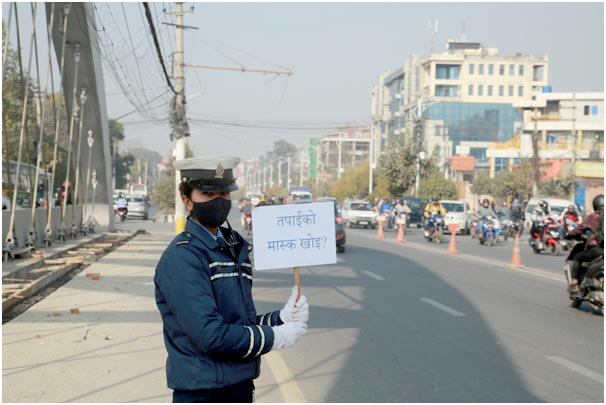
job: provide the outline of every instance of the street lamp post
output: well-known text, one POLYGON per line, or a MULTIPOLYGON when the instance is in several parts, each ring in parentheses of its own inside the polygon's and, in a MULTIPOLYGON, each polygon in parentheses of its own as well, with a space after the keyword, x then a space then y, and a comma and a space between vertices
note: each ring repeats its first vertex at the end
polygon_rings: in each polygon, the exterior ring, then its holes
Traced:
POLYGON ((89 233, 94 233, 95 221, 94 217, 95 217, 94 213, 95 209, 95 198, 97 183, 97 174, 95 169, 93 169, 91 176, 91 183, 93 188, 92 201, 92 212, 89 223, 88 228, 89 233))
POLYGON ((88 194, 90 183, 90 173, 92 152, 92 148, 94 143, 93 132, 90 128, 88 131, 88 136, 87 140, 89 149, 88 158, 88 163, 86 179, 86 185, 84 203, 84 208, 82 218, 81 226, 81 230, 83 233, 86 228, 88 219, 87 217, 88 205, 88 194))

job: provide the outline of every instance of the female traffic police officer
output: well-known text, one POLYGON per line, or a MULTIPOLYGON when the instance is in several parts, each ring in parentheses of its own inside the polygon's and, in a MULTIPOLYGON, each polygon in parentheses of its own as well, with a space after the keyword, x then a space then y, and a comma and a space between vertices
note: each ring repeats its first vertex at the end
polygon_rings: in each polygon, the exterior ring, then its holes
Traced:
POLYGON ((294 286, 290 298, 282 310, 261 315, 257 315, 252 298, 252 267, 249 255, 251 247, 243 237, 228 227, 220 227, 226 220, 231 207, 230 192, 238 189, 232 171, 241 159, 234 157, 202 157, 176 161, 174 167, 181 171, 182 181, 179 188, 182 200, 191 215, 187 218, 185 231, 175 237, 163 254, 157 266, 154 280, 156 300, 163 322, 163 333, 168 355, 166 366, 168 388, 174 389, 173 402, 253 402, 254 380, 260 374, 260 356, 270 351, 292 346, 306 333, 309 314, 307 299, 302 295, 296 302, 297 290, 294 286))

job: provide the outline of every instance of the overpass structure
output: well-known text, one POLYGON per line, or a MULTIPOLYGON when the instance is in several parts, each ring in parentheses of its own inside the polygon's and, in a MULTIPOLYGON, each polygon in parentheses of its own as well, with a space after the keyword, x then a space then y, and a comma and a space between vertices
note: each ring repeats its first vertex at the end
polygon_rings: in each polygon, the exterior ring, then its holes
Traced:
MULTIPOLYGON (((112 171, 112 160, 100 47, 95 24, 94 3, 39 3, 38 11, 46 12, 47 32, 37 34, 38 40, 47 39, 54 55, 58 61, 60 80, 64 100, 68 125, 67 130, 58 127, 53 133, 46 133, 42 130, 35 137, 54 139, 54 145, 60 139, 68 140, 68 153, 67 174, 61 178, 54 178, 54 174, 50 174, 50 181, 45 182, 45 201, 37 208, 36 193, 32 187, 31 207, 25 208, 16 203, 18 181, 14 181, 14 190, 9 190, 8 196, 13 200, 10 208, 2 211, 3 260, 7 260, 43 245, 48 246, 81 236, 101 228, 114 229, 112 171), (53 197, 54 192, 60 186, 63 196, 59 205, 53 197)), ((23 171, 26 164, 22 158, 23 129, 21 129, 19 155, 15 166, 14 178, 19 180, 19 171, 23 171)), ((43 167, 44 156, 39 149, 37 168, 43 167)), ((38 83, 40 90, 48 92, 48 73, 46 83, 38 83)), ((53 167, 54 161, 47 161, 47 167, 53 167)), ((40 77, 45 77, 43 62, 40 77)), ((54 162, 58 158, 55 145, 54 162)), ((24 111, 28 103, 24 102, 24 111)), ((47 114, 59 114, 52 111, 47 114)), ((3 172, 3 181, 7 174, 3 172)))

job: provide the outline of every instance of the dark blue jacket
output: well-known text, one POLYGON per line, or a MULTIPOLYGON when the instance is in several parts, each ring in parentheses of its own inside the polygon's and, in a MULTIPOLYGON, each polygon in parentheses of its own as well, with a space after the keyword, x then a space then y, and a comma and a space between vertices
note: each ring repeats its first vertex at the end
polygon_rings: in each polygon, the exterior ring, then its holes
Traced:
MULTIPOLYGON (((278 311, 263 315, 257 315, 252 298, 252 268, 249 256, 251 247, 238 233, 234 232, 235 243, 233 249, 235 260, 229 246, 222 246, 200 225, 188 218, 185 230, 172 241, 158 262, 154 279, 156 302, 162 316, 164 339, 168 354, 166 366, 168 388, 186 390, 218 388, 257 378, 260 371, 260 355, 270 352, 274 339, 272 327, 281 324, 278 311)), ((227 242, 231 240, 229 228, 220 228, 227 242)))

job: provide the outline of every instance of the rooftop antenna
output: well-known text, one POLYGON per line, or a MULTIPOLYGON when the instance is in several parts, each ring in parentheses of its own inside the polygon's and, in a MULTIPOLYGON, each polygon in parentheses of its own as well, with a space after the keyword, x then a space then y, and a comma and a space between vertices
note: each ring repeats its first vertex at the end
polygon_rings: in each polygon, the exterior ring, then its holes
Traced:
POLYGON ((428 19, 428 28, 433 31, 432 32, 431 38, 430 53, 434 53, 434 47, 435 37, 438 31, 438 20, 436 19, 433 23, 433 28, 432 25, 432 21, 428 19))

